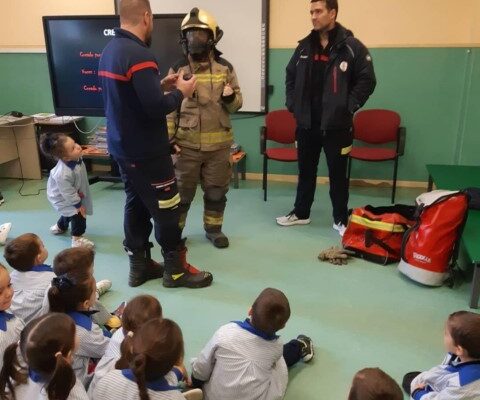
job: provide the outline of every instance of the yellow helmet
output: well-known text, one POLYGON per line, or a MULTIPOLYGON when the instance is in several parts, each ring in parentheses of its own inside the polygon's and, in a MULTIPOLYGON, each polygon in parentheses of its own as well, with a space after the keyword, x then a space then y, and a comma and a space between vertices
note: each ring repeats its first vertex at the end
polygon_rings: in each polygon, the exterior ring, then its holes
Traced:
POLYGON ((213 41, 215 44, 220 40, 223 35, 223 31, 219 28, 215 18, 210 14, 206 11, 195 7, 186 15, 182 22, 181 26, 182 36, 184 35, 186 31, 190 29, 195 28, 203 29, 211 31, 213 36, 213 41))

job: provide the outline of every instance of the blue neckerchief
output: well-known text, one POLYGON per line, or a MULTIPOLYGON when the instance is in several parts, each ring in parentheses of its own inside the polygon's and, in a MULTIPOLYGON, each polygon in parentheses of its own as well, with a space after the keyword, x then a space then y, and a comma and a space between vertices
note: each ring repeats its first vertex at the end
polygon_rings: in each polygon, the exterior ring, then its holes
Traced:
MULTIPOLYGON (((164 391, 179 390, 179 388, 174 386, 171 386, 164 377, 163 377, 154 381, 148 382, 146 382, 146 387, 154 391, 164 391)), ((123 376, 133 382, 136 382, 136 379, 131 369, 124 369, 122 370, 121 371, 123 376)))
POLYGON ((46 382, 45 378, 39 373, 36 371, 32 369, 29 369, 28 372, 30 378, 33 382, 38 383, 42 383, 46 382))
POLYGON ((275 340, 279 338, 279 336, 274 334, 269 334, 260 330, 256 328, 251 324, 249 319, 245 319, 245 321, 234 321, 237 325, 253 334, 262 338, 266 340, 271 341, 275 340))
POLYGON ((70 161, 64 162, 70 169, 74 170, 77 165, 81 165, 83 161, 81 157, 79 160, 75 161, 70 161))
POLYGON ((8 321, 14 318, 14 315, 5 311, 0 311, 0 330, 5 331, 7 330, 7 321, 8 321))
POLYGON ((39 264, 41 265, 36 265, 32 267, 30 271, 39 272, 53 272, 53 270, 51 267, 51 266, 44 264, 39 264))
POLYGON ((464 386, 475 381, 480 380, 480 360, 473 361, 461 363, 454 365, 449 365, 446 370, 453 373, 459 373, 459 378, 460 386, 464 386))
MULTIPOLYGON (((91 316, 99 311, 73 311, 67 313, 74 321, 76 325, 82 327, 88 331, 92 331, 93 322, 91 316)), ((111 337, 111 333, 105 329, 103 327, 102 329, 103 335, 106 337, 111 337)))

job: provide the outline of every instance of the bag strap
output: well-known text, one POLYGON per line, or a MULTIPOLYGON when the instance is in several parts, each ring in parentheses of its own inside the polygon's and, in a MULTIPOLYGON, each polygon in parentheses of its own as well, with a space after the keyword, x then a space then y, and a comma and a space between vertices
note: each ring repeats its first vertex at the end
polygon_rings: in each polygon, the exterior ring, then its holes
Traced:
POLYGON ((369 247, 373 244, 375 244, 379 246, 390 254, 398 257, 399 255, 397 251, 392 248, 387 244, 374 236, 373 234, 373 230, 369 229, 368 228, 365 232, 365 247, 369 247))

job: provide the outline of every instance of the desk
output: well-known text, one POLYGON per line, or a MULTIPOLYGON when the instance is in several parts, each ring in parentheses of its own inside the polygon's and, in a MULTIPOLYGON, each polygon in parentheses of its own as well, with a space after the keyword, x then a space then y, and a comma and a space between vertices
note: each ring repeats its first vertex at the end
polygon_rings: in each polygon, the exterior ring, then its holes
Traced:
POLYGON ((105 151, 100 150, 93 146, 89 145, 82 145, 82 157, 87 163, 94 159, 98 159, 109 160, 110 164, 111 171, 109 175, 91 176, 89 178, 89 183, 92 184, 103 181, 104 182, 108 182, 117 183, 122 182, 118 165, 112 157, 105 151))
POLYGON ((10 178, 41 179, 41 173, 37 141, 35 133, 33 118, 28 116, 19 118, 9 116, 0 118, 0 176, 10 178))
MULTIPOLYGON (((429 191, 433 186, 434 182, 438 189, 455 190, 464 189, 468 187, 480 187, 480 166, 439 165, 426 165, 429 176, 429 191)), ((470 210, 468 216, 462 237, 462 241, 466 251, 474 267, 474 271, 470 303, 470 308, 478 308, 480 293, 480 210, 470 210)))

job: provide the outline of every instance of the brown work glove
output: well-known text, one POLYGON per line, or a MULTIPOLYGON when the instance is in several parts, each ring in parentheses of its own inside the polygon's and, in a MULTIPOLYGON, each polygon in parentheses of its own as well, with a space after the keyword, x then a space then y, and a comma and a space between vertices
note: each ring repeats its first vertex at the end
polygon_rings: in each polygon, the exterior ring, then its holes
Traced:
POLYGON ((335 265, 345 265, 348 263, 348 259, 355 253, 336 246, 335 247, 331 247, 327 249, 320 252, 318 256, 319 260, 323 261, 327 261, 335 265))

